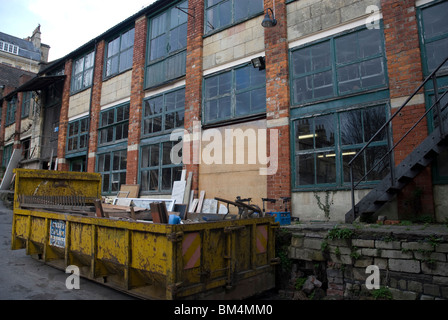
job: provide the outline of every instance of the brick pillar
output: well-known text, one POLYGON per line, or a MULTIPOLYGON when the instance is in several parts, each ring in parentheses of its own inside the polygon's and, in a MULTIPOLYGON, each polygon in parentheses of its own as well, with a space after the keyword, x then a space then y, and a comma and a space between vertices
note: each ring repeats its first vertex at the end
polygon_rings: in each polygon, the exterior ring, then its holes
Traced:
POLYGON ((101 93, 102 89, 103 69, 104 64, 105 44, 104 40, 97 44, 95 55, 95 66, 93 78, 93 83, 92 88, 90 117, 89 132, 89 142, 87 158, 87 172, 95 172, 96 156, 98 140, 98 132, 99 122, 101 107, 101 93))
POLYGON ((66 76, 64 83, 62 97, 60 116, 58 138, 58 147, 57 151, 58 165, 58 171, 68 171, 69 168, 65 158, 66 148, 67 135, 68 123, 68 114, 70 94, 70 88, 72 69, 73 60, 68 60, 65 64, 65 69, 64 73, 66 76))
MULTIPOLYGON (((201 119, 202 91, 203 55, 204 14, 204 0, 189 0, 189 12, 194 16, 188 16, 188 26, 186 74, 185 113, 184 128, 189 134, 192 138, 195 123, 200 123, 201 119)), ((192 189, 195 193, 195 197, 198 197, 199 181, 199 164, 195 164, 193 160, 195 154, 201 152, 193 147, 197 144, 190 143, 184 143, 184 156, 189 151, 190 159, 184 159, 186 170, 193 173, 192 189)))
MULTIPOLYGON (((415 4, 415 0, 381 0, 385 37, 385 43, 392 110, 392 115, 424 80, 423 75, 415 4)), ((411 184, 404 189, 398 197, 398 205, 399 219, 410 218, 414 213, 434 214, 434 208, 431 169, 427 168, 417 176, 411 184), (417 194, 421 192, 420 199, 423 212, 416 212, 415 204, 411 204, 417 194)), ((422 90, 393 121, 393 140, 397 141, 418 119, 425 111, 424 96, 422 90)), ((396 165, 400 163, 412 150, 426 138, 428 132, 426 120, 423 120, 406 139, 399 144, 394 153, 396 165)))
MULTIPOLYGON (((268 134, 267 149, 272 153, 273 148, 278 148, 278 156, 277 173, 267 176, 267 197, 277 199, 291 196, 290 128, 289 121, 290 96, 289 83, 288 54, 287 27, 287 21, 286 0, 277 0, 275 3, 275 12, 277 21, 277 25, 271 28, 265 28, 266 77, 266 105, 268 134), (273 130, 278 130, 278 145, 270 145, 270 136, 273 130)), ((283 207, 282 201, 277 201, 276 204, 267 204, 267 210, 272 211, 280 211, 283 207)), ((264 9, 272 8, 273 0, 264 0, 264 9)), ((290 208, 291 204, 290 202, 287 207, 290 208)))
POLYGON ((135 25, 134 51, 133 62, 133 67, 131 85, 130 112, 129 117, 129 131, 128 140, 127 163, 126 184, 137 184, 138 178, 138 169, 139 147, 141 132, 141 125, 144 91, 145 62, 147 30, 147 19, 145 15, 136 20, 135 25))

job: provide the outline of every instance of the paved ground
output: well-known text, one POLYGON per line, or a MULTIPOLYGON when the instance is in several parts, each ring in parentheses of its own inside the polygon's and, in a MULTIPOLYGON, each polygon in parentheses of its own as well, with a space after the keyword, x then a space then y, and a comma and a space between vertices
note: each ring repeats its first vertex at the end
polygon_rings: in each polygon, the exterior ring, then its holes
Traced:
POLYGON ((26 255, 25 250, 20 250, 14 251, 10 249, 12 220, 12 210, 7 209, 0 200, 0 300, 128 300, 133 298, 122 293, 88 280, 81 278, 79 290, 68 290, 65 284, 66 280, 69 275, 60 270, 48 266, 26 255))

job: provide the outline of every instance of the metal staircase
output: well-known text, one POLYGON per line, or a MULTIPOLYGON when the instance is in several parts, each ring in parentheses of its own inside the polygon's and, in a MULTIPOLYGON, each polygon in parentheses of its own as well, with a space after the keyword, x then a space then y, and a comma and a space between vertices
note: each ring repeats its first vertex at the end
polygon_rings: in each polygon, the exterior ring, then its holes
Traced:
POLYGON ((390 201, 410 182, 421 172, 435 160, 439 154, 448 148, 448 117, 443 111, 448 105, 440 103, 444 97, 448 95, 448 88, 441 94, 438 93, 442 89, 438 87, 437 80, 437 73, 448 60, 448 56, 424 81, 392 116, 373 136, 369 141, 352 159, 349 163, 351 183, 351 193, 352 209, 346 213, 345 218, 346 223, 352 223, 357 217, 366 217, 375 213, 385 204, 390 201), (392 145, 390 135, 392 122, 416 95, 429 81, 432 81, 434 90, 434 102, 418 120, 396 143, 392 145), (395 166, 393 159, 393 151, 417 126, 427 115, 434 113, 434 129, 399 165, 395 166), (366 174, 357 181, 354 178, 354 164, 357 158, 360 157, 367 148, 384 129, 389 143, 388 152, 376 163, 372 167, 366 174), (360 184, 374 169, 379 168, 383 169, 385 161, 389 168, 389 172, 378 185, 355 205, 355 190, 360 184))

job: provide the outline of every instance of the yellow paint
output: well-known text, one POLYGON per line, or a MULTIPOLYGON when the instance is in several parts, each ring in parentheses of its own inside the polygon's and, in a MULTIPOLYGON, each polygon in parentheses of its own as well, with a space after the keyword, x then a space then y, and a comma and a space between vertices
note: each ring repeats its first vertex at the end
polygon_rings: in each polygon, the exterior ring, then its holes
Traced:
MULTIPOLYGON (((244 220, 229 220, 217 222, 171 225, 134 222, 83 216, 67 213, 55 213, 20 209, 16 192, 12 233, 12 249, 27 248, 27 254, 40 254, 45 263, 63 269, 69 265, 74 264, 80 267, 82 276, 144 298, 170 299, 193 298, 220 288, 225 297, 236 298, 230 292, 238 296, 238 285, 244 286, 244 292, 250 291, 246 281, 267 281, 256 287, 268 290, 274 286, 274 268, 270 263, 275 256, 273 236, 276 225, 273 217, 244 220), (58 248, 50 245, 50 220, 60 220, 65 222, 66 229, 65 248, 58 248), (255 255, 257 234, 261 229, 267 238, 263 243, 267 252, 255 255), (189 246, 184 246, 189 238, 189 246)), ((15 190, 30 195, 45 184, 45 190, 51 194, 55 192, 91 196, 100 190, 100 175, 93 175, 47 172, 33 172, 29 170, 17 170, 15 190), (88 186, 83 188, 82 180, 88 186)))

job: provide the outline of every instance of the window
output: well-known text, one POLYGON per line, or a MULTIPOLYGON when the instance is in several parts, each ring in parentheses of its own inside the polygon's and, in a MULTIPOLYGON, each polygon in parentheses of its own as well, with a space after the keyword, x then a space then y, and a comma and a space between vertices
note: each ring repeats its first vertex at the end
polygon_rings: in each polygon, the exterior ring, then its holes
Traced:
MULTIPOLYGON (((293 121, 294 147, 295 189, 323 186, 337 187, 350 184, 350 172, 348 164, 353 157, 372 137, 386 121, 386 105, 381 105, 365 108, 338 112, 317 116, 301 118, 293 121)), ((387 151, 387 136, 385 132, 378 136, 375 140, 358 159, 354 166, 354 176, 357 181, 367 173, 381 158, 387 151)), ((363 182, 366 183, 381 180, 387 173, 383 165, 376 166, 363 182)))
POLYGON ((144 101, 142 128, 142 134, 145 135, 160 133, 184 126, 185 100, 185 88, 167 93, 148 99, 144 101))
POLYGON ((247 0, 243 1, 239 0, 208 0, 206 3, 206 20, 205 33, 211 32, 241 21, 263 12, 263 0, 247 0))
POLYGON ((125 184, 126 182, 127 151, 128 150, 121 150, 117 151, 113 151, 98 155, 97 164, 97 172, 102 174, 102 193, 105 194, 117 193, 120 189, 121 184, 125 184))
POLYGON ((117 107, 106 110, 101 112, 100 116, 99 139, 99 145, 104 144, 111 143, 126 139, 128 138, 129 124, 129 104, 125 104, 117 107))
POLYGON ((108 77, 122 72, 128 69, 132 68, 133 60, 133 56, 134 34, 135 29, 134 28, 117 37, 108 43, 107 50, 107 54, 105 70, 105 76, 108 77))
POLYGON ((22 158, 25 160, 30 159, 32 154, 31 153, 31 138, 27 138, 21 141, 22 149, 22 158))
POLYGON ((11 144, 7 146, 4 146, 3 153, 2 166, 6 169, 7 165, 8 166, 10 159, 12 155, 13 145, 11 144))
POLYGON ((386 86, 386 70, 384 56, 383 36, 381 29, 361 29, 361 30, 340 36, 336 36, 330 39, 291 51, 292 77, 292 104, 297 105, 312 101, 335 97, 386 86))
POLYGON ((67 153, 83 151, 87 149, 88 145, 89 122, 89 118, 84 118, 69 123, 68 130, 67 153))
POLYGON ((0 41, 0 50, 6 52, 13 54, 18 55, 19 51, 19 47, 15 45, 2 41, 0 41))
POLYGON ((7 109, 6 120, 5 125, 7 126, 11 125, 15 123, 16 109, 17 99, 18 98, 14 97, 12 99, 7 102, 7 109))
POLYGON ((172 164, 170 155, 173 146, 178 142, 168 141, 166 142, 152 144, 141 147, 140 183, 142 187, 142 192, 171 192, 174 181, 181 180, 182 165, 176 164, 172 164))
POLYGON ((151 19, 149 25, 150 29, 149 34, 149 51, 148 64, 146 72, 146 87, 154 86, 185 75, 186 71, 186 57, 187 35, 187 25, 188 15, 185 13, 188 7, 188 1, 183 1, 175 7, 172 7, 161 14, 151 19), (176 7, 183 8, 182 11, 176 7))
MULTIPOLYGON (((429 6, 423 8, 420 13, 421 39, 422 40, 424 56, 427 56, 424 60, 424 65, 425 73, 429 75, 447 56, 448 48, 448 26, 446 22, 446 14, 448 11, 448 2, 445 1, 429 6)), ((448 63, 443 68, 444 70, 448 70, 448 63)))
POLYGON ((206 123, 216 122, 266 112, 266 85, 265 70, 260 70, 255 68, 250 64, 208 77, 204 79, 204 113, 203 117, 206 123))
POLYGON ((72 93, 80 91, 89 87, 92 85, 95 53, 91 52, 91 53, 87 54, 80 58, 74 61, 71 89, 72 93))
POLYGON ((29 117, 30 109, 32 104, 33 98, 33 93, 30 91, 26 92, 23 92, 22 99, 22 111, 21 117, 24 118, 25 118, 29 117))

